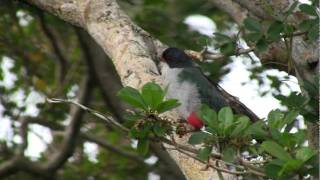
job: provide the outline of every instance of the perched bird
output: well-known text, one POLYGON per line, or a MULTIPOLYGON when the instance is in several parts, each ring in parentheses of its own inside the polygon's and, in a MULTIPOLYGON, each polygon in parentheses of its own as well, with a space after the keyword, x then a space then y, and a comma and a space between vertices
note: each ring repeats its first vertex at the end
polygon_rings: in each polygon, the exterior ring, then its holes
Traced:
POLYGON ((198 67, 194 65, 191 58, 181 49, 170 47, 165 50, 162 54, 161 61, 165 63, 162 64, 162 74, 165 84, 168 88, 167 93, 167 98, 171 98, 178 99, 181 104, 177 109, 182 118, 195 128, 199 129, 203 127, 203 123, 196 113, 198 111, 202 104, 206 104, 211 108, 217 111, 226 106, 231 106, 236 113, 248 114, 249 118, 256 120, 259 118, 235 98, 226 92, 220 87, 205 76, 198 67))

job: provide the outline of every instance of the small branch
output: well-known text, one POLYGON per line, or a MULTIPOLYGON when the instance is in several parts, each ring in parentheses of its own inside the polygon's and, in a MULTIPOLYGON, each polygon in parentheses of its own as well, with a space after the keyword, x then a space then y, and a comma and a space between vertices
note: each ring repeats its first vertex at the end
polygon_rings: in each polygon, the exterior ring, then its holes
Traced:
MULTIPOLYGON (((206 49, 205 49, 200 52, 195 51, 191 50, 185 50, 186 54, 187 54, 194 59, 197 60, 201 61, 210 60, 223 59, 221 58, 230 57, 220 53, 215 53, 211 52, 206 49)), ((246 49, 239 49, 231 56, 238 56, 244 54, 246 54, 253 51, 254 49, 254 47, 246 49)))
POLYGON ((129 159, 131 159, 139 163, 143 164, 148 165, 146 164, 145 164, 144 159, 136 154, 131 153, 126 151, 121 150, 123 149, 118 148, 104 140, 101 139, 87 133, 83 133, 82 132, 81 137, 88 141, 95 143, 104 148, 107 150, 120 155, 129 159))
POLYGON ((196 160, 212 168, 217 170, 218 171, 224 172, 229 174, 238 175, 242 175, 247 174, 246 172, 234 171, 229 170, 227 169, 221 168, 209 162, 206 162, 193 155, 190 154, 182 150, 183 149, 176 148, 176 150, 196 160))
MULTIPOLYGON (((53 172, 60 168, 67 160, 72 154, 76 145, 76 139, 78 135, 80 132, 80 128, 82 123, 83 111, 79 106, 75 106, 70 110, 70 114, 72 118, 70 122, 70 123, 66 129, 64 139, 61 146, 60 151, 53 155, 44 168, 48 171, 53 172)), ((83 81, 82 85, 80 89, 79 102, 85 104, 89 103, 91 91, 90 79, 89 77, 85 77, 83 81)))
POLYGON ((240 157, 238 157, 240 164, 247 168, 249 172, 250 171, 253 174, 258 175, 256 176, 266 177, 265 172, 264 174, 263 170, 258 167, 254 165, 249 161, 245 160, 240 157))
MULTIPOLYGON (((121 149, 116 147, 105 140, 94 136, 94 135, 83 132, 81 132, 80 135, 80 137, 89 142, 95 143, 101 147, 105 149, 115 153, 133 160, 140 163, 144 163, 144 159, 136 154, 124 151, 121 149)), ((64 131, 65 129, 65 127, 56 123, 57 122, 51 122, 46 120, 40 119, 31 118, 26 120, 30 123, 38 124, 49 128, 56 131, 64 131)))
POLYGON ((20 127, 19 134, 22 141, 22 142, 19 147, 19 152, 17 153, 21 156, 24 156, 24 152, 28 145, 28 121, 22 117, 20 120, 20 127))
POLYGON ((115 126, 119 128, 120 128, 120 130, 127 132, 129 132, 129 129, 126 128, 119 123, 111 116, 106 116, 99 112, 83 105, 75 101, 71 100, 62 99, 56 98, 46 98, 47 102, 52 103, 66 103, 73 104, 88 112, 93 115, 99 118, 100 119, 104 120, 105 122, 110 123, 115 126))
POLYGON ((2 163, 1 162, 0 169, 0 178, 6 177, 10 175, 16 173, 14 172, 18 171, 17 164, 17 158, 13 158, 9 160, 2 163))
POLYGON ((287 35, 283 35, 280 37, 284 38, 287 38, 297 36, 305 35, 309 32, 308 31, 305 31, 301 32, 294 32, 291 34, 287 35))

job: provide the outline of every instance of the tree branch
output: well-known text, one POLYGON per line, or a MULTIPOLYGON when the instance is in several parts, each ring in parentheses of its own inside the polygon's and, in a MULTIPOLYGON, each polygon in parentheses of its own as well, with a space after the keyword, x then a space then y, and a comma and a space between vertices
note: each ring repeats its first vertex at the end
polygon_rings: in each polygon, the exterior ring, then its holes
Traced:
MULTIPOLYGON (((77 143, 77 139, 79 132, 80 134, 80 129, 82 122, 82 121, 84 110, 77 106, 73 106, 71 109, 70 114, 72 119, 71 120, 66 130, 62 144, 60 150, 55 154, 50 159, 48 163, 45 168, 48 171, 53 171, 53 172, 60 168, 67 160, 72 154, 77 143)), ((89 77, 85 77, 83 81, 80 89, 79 98, 79 103, 85 104, 89 104, 88 103, 90 99, 91 89, 90 79, 89 77)))
MULTIPOLYGON (((5 177, 14 173, 17 171, 25 171, 35 175, 39 175, 43 177, 51 178, 52 174, 63 165, 72 154, 76 145, 76 140, 80 130, 82 120, 83 112, 84 112, 79 106, 75 106, 70 109, 71 119, 70 123, 65 131, 65 135, 60 150, 51 157, 47 163, 43 164, 36 162, 32 162, 23 156, 23 152, 27 145, 26 138, 28 120, 23 120, 21 127, 21 135, 24 139, 19 152, 17 156, 15 156, 11 159, 0 165, 0 178, 5 177)), ((79 97, 79 101, 82 103, 87 104, 90 98, 91 90, 90 81, 88 77, 85 77, 81 87, 81 91, 79 97)))
POLYGON ((120 101, 120 99, 116 95, 117 93, 122 87, 120 79, 111 61, 106 55, 101 47, 96 44, 93 40, 88 34, 88 33, 78 28, 75 28, 79 41, 85 61, 88 66, 90 72, 95 79, 101 91, 104 102, 108 107, 115 117, 120 123, 124 123, 123 115, 125 114, 125 110, 130 108, 120 101))
MULTIPOLYGON (((211 52, 206 49, 205 49, 200 52, 195 51, 191 50, 185 50, 186 53, 191 57, 196 60, 202 61, 209 60, 216 60, 229 57, 231 55, 227 55, 220 53, 215 53, 211 52)), ((254 50, 253 46, 252 48, 244 49, 240 49, 236 50, 232 56, 238 56, 244 54, 248 54, 250 52, 254 51, 254 50)))
POLYGON ((95 143, 101 147, 105 148, 106 150, 110 151, 119 155, 135 161, 141 164, 145 164, 146 165, 144 161, 144 158, 141 157, 136 154, 130 153, 121 149, 116 147, 115 145, 111 144, 106 141, 96 137, 87 133, 82 133, 81 136, 83 138, 87 141, 95 143))
POLYGON ((236 23, 241 24, 242 22, 247 16, 248 11, 240 6, 239 4, 234 2, 231 0, 211 0, 211 1, 216 7, 230 15, 230 16, 236 23))
POLYGON ((58 71, 55 73, 58 75, 56 75, 58 82, 63 83, 67 70, 67 61, 64 56, 63 53, 60 48, 53 33, 46 23, 45 20, 45 15, 42 11, 38 11, 38 17, 40 25, 41 28, 48 39, 52 47, 58 61, 57 60, 58 67, 58 71))

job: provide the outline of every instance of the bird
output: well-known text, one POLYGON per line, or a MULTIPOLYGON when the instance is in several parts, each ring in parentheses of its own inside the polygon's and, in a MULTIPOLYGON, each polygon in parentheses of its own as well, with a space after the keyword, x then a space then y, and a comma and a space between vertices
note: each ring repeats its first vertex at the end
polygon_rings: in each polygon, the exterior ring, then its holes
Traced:
POLYGON ((216 83, 206 77, 199 68, 195 65, 190 57, 181 49, 173 47, 169 47, 163 51, 160 59, 162 63, 161 67, 162 77, 167 90, 166 97, 176 99, 182 104, 177 109, 180 116, 189 124, 196 129, 201 129, 204 125, 200 117, 198 117, 197 113, 203 104, 208 105, 209 107, 217 112, 224 107, 229 106, 233 109, 234 112, 247 115, 252 121, 257 121, 259 118, 248 108, 237 99, 228 93, 216 83))

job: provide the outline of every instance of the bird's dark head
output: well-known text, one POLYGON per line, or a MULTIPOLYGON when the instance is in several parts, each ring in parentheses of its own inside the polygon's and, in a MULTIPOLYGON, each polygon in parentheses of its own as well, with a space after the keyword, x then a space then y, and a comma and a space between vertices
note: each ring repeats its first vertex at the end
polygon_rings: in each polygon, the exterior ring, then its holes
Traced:
POLYGON ((169 66, 169 67, 174 68, 179 68, 188 67, 192 66, 192 61, 190 57, 182 50, 178 48, 170 47, 171 48, 167 48, 162 54, 162 61, 166 62, 169 66))

